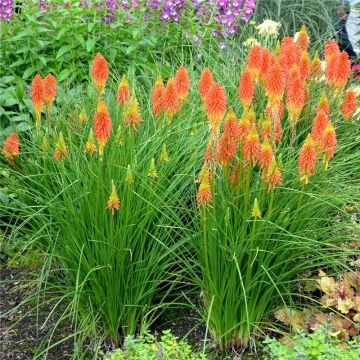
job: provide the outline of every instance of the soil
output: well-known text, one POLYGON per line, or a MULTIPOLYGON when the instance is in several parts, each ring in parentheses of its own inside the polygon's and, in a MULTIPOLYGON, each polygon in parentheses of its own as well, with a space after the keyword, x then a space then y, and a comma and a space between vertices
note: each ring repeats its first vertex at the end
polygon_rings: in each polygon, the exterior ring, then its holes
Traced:
MULTIPOLYGON (((58 320, 60 311, 50 316, 49 320, 45 326, 41 326, 45 321, 52 309, 52 304, 47 305, 39 311, 38 320, 35 310, 30 315, 26 314, 34 308, 34 304, 29 304, 23 305, 12 312, 11 311, 25 299, 35 289, 21 285, 26 284, 25 280, 31 276, 28 272, 14 269, 0 269, 0 359, 5 360, 25 360, 32 359, 39 348, 49 330, 58 320)), ((72 341, 67 341, 49 350, 46 360, 65 360, 71 358, 72 350, 72 341)), ((65 338, 71 331, 70 326, 61 325, 55 333, 53 340, 55 342, 65 338)))

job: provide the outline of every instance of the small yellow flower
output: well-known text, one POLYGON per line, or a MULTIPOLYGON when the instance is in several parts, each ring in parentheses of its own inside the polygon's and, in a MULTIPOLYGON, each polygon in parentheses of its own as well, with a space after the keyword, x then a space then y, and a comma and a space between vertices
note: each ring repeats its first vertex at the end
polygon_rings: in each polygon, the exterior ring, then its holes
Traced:
POLYGON ((82 124, 83 124, 87 123, 88 119, 88 116, 85 109, 82 109, 80 112, 79 116, 78 120, 79 118, 79 123, 82 124))
POLYGON ((148 173, 148 176, 155 179, 156 178, 158 178, 158 173, 156 169, 155 163, 155 159, 153 158, 152 158, 148 173))
POLYGON ((251 37, 249 38, 245 41, 244 40, 243 45, 251 48, 252 47, 255 45, 259 45, 259 43, 256 38, 251 37))
POLYGON ((115 213, 115 209, 117 212, 120 208, 120 204, 116 188, 113 181, 112 182, 112 190, 109 198, 107 204, 106 208, 112 211, 112 215, 113 217, 115 213))
POLYGON ((255 27, 260 35, 276 35, 276 37, 279 33, 279 29, 281 25, 281 23, 268 19, 267 19, 262 22, 262 23, 255 27))
POLYGON ((134 182, 134 178, 130 165, 128 165, 125 178, 125 183, 129 186, 131 186, 134 182))
POLYGON ((262 212, 261 212, 257 198, 255 198, 253 208, 251 214, 251 216, 257 218, 261 218, 262 216, 262 212))
POLYGON ((163 144, 163 145, 160 157, 160 161, 161 161, 165 163, 169 161, 169 158, 166 146, 166 144, 163 144))
POLYGON ((91 155, 93 155, 96 151, 97 150, 94 137, 93 131, 94 130, 90 129, 89 136, 84 148, 84 153, 88 152, 91 155))

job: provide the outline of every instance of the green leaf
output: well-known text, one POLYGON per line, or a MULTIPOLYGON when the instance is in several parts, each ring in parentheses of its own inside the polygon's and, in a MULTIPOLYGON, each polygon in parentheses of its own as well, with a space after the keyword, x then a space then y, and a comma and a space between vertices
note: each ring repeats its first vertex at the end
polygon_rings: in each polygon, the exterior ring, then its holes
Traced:
POLYGON ((28 79, 30 76, 36 72, 36 69, 32 67, 29 68, 24 71, 22 78, 24 79, 28 79))
POLYGON ((88 32, 91 32, 95 25, 95 23, 88 23, 87 28, 88 32))
POLYGON ((56 40, 59 40, 66 32, 67 30, 68 32, 68 28, 66 26, 64 27, 59 31, 57 35, 56 40))
POLYGON ((57 79, 59 81, 57 82, 62 82, 64 80, 70 75, 71 71, 71 69, 65 69, 61 71, 57 79))
POLYGON ((96 43, 96 40, 92 39, 88 39, 87 42, 86 49, 87 47, 87 52, 90 52, 94 47, 96 43))
POLYGON ((16 127, 16 129, 20 132, 28 131, 28 130, 32 129, 33 125, 32 127, 31 125, 24 122, 19 123, 16 127))
POLYGON ((46 59, 42 56, 38 56, 38 58, 45 67, 47 64, 46 59))
POLYGON ((62 56, 66 53, 71 50, 72 46, 70 45, 63 45, 58 51, 57 56, 56 54, 56 59, 60 58, 62 56))

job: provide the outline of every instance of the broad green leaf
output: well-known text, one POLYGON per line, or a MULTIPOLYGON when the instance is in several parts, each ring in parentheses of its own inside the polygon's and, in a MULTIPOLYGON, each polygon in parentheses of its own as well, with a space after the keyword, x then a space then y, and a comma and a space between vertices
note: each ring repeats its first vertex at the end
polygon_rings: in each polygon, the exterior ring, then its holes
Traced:
POLYGON ((70 45, 63 45, 58 51, 57 56, 56 54, 56 59, 60 58, 62 56, 66 53, 71 50, 72 46, 70 45))
POLYGON ((57 35, 56 40, 59 40, 68 30, 68 29, 66 26, 64 27, 59 31, 57 35))
POLYGON ((64 80, 70 75, 71 71, 70 69, 65 69, 61 71, 57 79, 59 81, 57 82, 62 82, 64 80))
POLYGON ((31 67, 26 70, 25 71, 23 74, 22 78, 24 79, 28 79, 30 76, 36 72, 36 69, 32 67, 31 67))
POLYGON ((87 44, 86 49, 87 47, 87 52, 90 52, 94 47, 96 43, 96 40, 92 39, 88 39, 87 42, 87 44))

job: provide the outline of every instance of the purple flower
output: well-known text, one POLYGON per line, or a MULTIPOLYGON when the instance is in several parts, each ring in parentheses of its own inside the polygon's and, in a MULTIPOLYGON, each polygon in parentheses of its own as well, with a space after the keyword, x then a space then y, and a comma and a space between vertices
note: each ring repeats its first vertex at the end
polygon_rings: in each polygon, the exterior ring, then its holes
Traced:
POLYGON ((13 1, 14 0, 0 0, 0 20, 2 20, 5 22, 11 21, 10 20, 14 12, 13 1))

